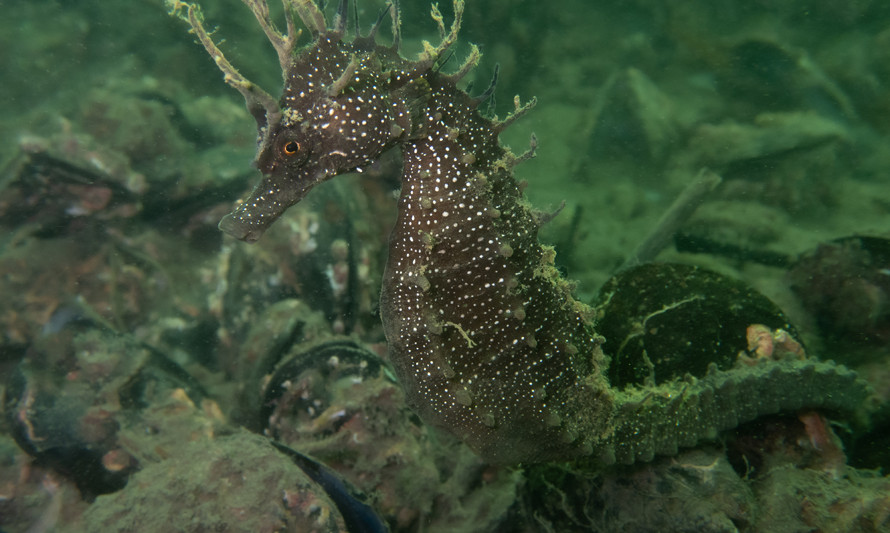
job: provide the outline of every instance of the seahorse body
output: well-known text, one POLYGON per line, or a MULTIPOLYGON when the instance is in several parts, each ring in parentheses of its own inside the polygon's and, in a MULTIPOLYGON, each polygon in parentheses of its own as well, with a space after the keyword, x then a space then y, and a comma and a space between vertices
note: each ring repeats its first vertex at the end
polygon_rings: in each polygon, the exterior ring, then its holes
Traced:
POLYGON ((553 252, 537 243, 538 220, 523 201, 511 171, 516 158, 500 146, 497 137, 500 126, 475 112, 476 102, 432 71, 427 76, 433 91, 422 115, 424 136, 403 145, 404 163, 398 221, 392 234, 381 299, 381 313, 390 345, 392 361, 415 409, 427 420, 450 429, 491 460, 506 461, 546 459, 576 455, 580 434, 605 434, 611 405, 608 387, 598 370, 604 366, 595 334, 587 317, 592 311, 570 297, 570 289, 552 267, 553 252), (581 416, 596 411, 600 416, 581 416))
POLYGON ((616 390, 603 375, 608 363, 593 327, 592 310, 572 297, 571 287, 553 267, 554 250, 537 243, 539 217, 525 201, 511 170, 520 159, 499 145, 498 134, 528 107, 516 106, 516 113, 503 122, 484 117, 476 110, 481 100, 470 96, 456 84, 478 61, 477 49, 455 74, 441 74, 436 64, 456 39, 464 2, 454 1, 455 20, 448 31, 436 7, 432 10, 443 40, 436 48, 428 44, 417 62, 400 58, 398 7, 392 6, 394 45, 375 44, 379 20, 369 35, 344 40, 348 0, 341 0, 332 29, 311 0, 285 0, 285 7, 298 14, 313 35, 313 42, 296 52, 296 33, 290 23, 287 36, 276 32, 263 1, 246 0, 277 50, 285 73, 285 91, 279 103, 242 77, 228 63, 203 30, 199 11, 190 5, 187 18, 201 41, 223 70, 229 83, 242 93, 257 121, 260 141, 256 163, 265 176, 251 196, 220 223, 222 231, 252 242, 286 209, 322 180, 369 165, 390 147, 400 146, 404 160, 398 220, 392 234, 381 296, 381 313, 390 349, 390 360, 412 406, 426 421, 455 433, 490 462, 511 463, 590 457, 599 462, 630 462, 672 452, 763 414, 809 406, 854 411, 868 391, 853 373, 829 363, 777 361, 744 370, 712 370, 705 376, 651 387, 616 390))

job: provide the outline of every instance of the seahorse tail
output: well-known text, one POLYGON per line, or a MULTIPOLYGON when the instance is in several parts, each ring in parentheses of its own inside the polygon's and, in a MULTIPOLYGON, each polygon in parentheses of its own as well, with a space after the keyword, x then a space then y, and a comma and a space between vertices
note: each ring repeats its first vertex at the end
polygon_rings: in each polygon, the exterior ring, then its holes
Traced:
POLYGON ((722 431, 730 429, 761 416, 807 408, 817 408, 846 416, 856 416, 871 392, 869 385, 852 371, 835 363, 810 360, 789 360, 785 361, 768 361, 752 366, 740 366, 726 371, 717 370, 714 365, 703 378, 689 377, 656 387, 630 389, 616 394, 613 415, 614 432, 593 449, 597 461, 608 464, 613 463, 627 464, 651 460, 657 455, 675 455, 679 448, 695 446, 703 441, 712 440, 722 431))

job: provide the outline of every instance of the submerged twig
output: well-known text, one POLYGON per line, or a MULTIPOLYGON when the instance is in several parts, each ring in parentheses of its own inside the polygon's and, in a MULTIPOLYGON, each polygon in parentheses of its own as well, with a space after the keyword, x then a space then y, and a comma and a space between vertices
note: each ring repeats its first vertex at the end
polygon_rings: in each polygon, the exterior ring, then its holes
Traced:
POLYGON ((623 270, 652 260, 666 247, 679 227, 685 222, 723 180, 719 175, 707 168, 703 168, 692 182, 686 187, 663 215, 653 229, 621 266, 619 270, 623 270))

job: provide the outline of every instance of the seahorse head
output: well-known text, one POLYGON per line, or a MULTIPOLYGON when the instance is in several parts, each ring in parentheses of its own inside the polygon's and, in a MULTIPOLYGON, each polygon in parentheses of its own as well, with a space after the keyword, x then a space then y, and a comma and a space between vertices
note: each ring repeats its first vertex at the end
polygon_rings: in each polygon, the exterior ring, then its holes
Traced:
MULTIPOLYGON (((455 41, 463 8, 463 0, 454 1, 455 18, 450 31, 446 30, 438 9, 433 5, 432 13, 443 39, 437 47, 424 42, 424 50, 416 61, 406 60, 399 55, 400 38, 398 1, 390 2, 367 34, 362 35, 357 26, 351 39, 346 38, 346 25, 349 0, 340 0, 332 25, 328 26, 323 13, 312 0, 282 0, 286 10, 287 33, 280 32, 272 21, 265 0, 245 0, 277 52, 284 77, 283 95, 277 100, 245 78, 231 65, 205 30, 199 6, 178 0, 167 0, 172 13, 188 21, 193 31, 224 74, 226 82, 242 94, 258 128, 258 148, 254 163, 264 176, 251 195, 220 221, 221 230, 241 240, 254 243, 286 209, 299 201, 316 185, 336 175, 361 169, 378 159, 383 151, 418 134, 423 106, 431 91, 426 76, 455 41), (390 46, 376 44, 376 35, 387 13, 392 17, 393 40, 390 46), (301 35, 291 14, 297 15, 311 35, 311 42, 299 50, 297 45, 301 35)), ((449 77, 454 83, 478 62, 478 49, 474 47, 471 56, 459 72, 449 77)))
POLYGON ((405 137, 410 129, 409 113, 402 99, 391 95, 393 72, 382 72, 379 54, 375 47, 364 46, 367 40, 344 42, 340 33, 329 31, 322 34, 310 45, 294 56, 286 75, 284 92, 276 108, 254 113, 258 127, 258 149, 254 165, 263 173, 263 179, 248 199, 220 222, 220 229, 236 237, 251 242, 257 240, 265 229, 289 207, 302 199, 312 187, 336 175, 357 170, 376 161, 383 152, 405 137))

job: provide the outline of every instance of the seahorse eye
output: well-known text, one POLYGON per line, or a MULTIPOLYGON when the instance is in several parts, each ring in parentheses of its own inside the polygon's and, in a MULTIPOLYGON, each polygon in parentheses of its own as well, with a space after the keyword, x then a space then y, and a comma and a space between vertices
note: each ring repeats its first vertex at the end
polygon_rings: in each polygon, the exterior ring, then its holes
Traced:
POLYGON ((292 156, 297 154, 300 150, 300 144, 295 141, 289 141, 282 146, 281 150, 284 156, 292 156))

